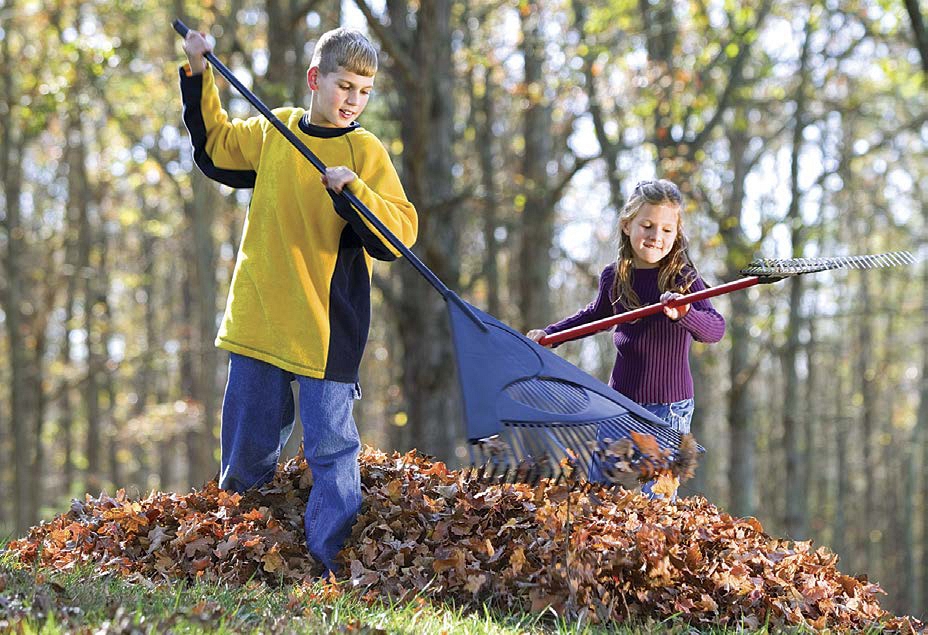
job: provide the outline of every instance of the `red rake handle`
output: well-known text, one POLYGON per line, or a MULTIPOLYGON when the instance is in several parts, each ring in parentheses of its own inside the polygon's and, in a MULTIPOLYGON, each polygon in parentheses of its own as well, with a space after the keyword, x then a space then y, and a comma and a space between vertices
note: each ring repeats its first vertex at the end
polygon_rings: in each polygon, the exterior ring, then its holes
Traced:
POLYGON ((771 281, 771 279, 754 276, 750 276, 729 283, 692 293, 666 303, 657 303, 626 312, 542 337, 538 343, 544 346, 549 346, 581 338, 594 333, 606 330, 617 325, 629 322, 663 312, 665 307, 675 308, 693 303, 705 299, 722 295, 753 286, 761 282, 771 281))

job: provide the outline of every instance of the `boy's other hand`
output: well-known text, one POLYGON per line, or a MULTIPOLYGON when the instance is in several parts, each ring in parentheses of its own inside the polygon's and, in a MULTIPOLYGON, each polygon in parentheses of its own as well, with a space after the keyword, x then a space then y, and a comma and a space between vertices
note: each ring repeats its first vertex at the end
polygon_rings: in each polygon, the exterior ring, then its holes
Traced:
POLYGON ((540 329, 533 329, 526 332, 526 337, 536 342, 537 342, 543 337, 547 335, 545 331, 540 329))
POLYGON ((336 166, 327 168, 321 179, 325 187, 337 193, 341 193, 343 188, 357 178, 356 174, 351 170, 344 166, 336 166))
POLYGON ((185 37, 183 47, 189 62, 191 73, 195 75, 200 74, 205 70, 205 62, 204 55, 213 50, 212 44, 207 39, 205 33, 195 31, 190 29, 185 37))
MULTIPOLYGON (((675 321, 684 317, 688 312, 690 308, 689 303, 678 307, 673 307, 673 308, 665 306, 663 310, 667 317, 675 321)), ((660 298, 660 302, 665 305, 678 298, 684 297, 682 294, 671 292, 664 292, 660 298)))

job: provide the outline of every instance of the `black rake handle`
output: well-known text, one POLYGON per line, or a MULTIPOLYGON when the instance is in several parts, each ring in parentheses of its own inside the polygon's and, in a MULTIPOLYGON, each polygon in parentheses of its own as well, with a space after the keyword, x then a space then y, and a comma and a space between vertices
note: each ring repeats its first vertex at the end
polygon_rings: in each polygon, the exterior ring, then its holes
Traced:
MULTIPOLYGON (((453 300, 460 304, 467 315, 485 331, 486 327, 469 306, 454 293, 407 247, 363 204, 349 188, 344 187, 341 194, 369 223, 375 227, 396 250, 447 300, 453 300)), ((324 174, 327 168, 325 164, 282 122, 272 113, 270 109, 236 78, 232 72, 210 52, 206 52, 204 56, 216 70, 276 128, 320 173, 324 174)), ((175 19, 171 24, 180 37, 186 38, 189 29, 180 19, 175 19)))

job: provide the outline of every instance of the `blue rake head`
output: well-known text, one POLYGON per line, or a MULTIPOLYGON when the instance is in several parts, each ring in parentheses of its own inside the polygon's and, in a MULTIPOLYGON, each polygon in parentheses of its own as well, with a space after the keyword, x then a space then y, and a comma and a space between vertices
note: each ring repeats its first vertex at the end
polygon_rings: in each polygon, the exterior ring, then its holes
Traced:
POLYGON ((459 373, 471 462, 476 476, 496 481, 535 482, 540 479, 566 477, 610 483, 619 482, 610 467, 608 449, 613 442, 629 438, 632 432, 653 435, 661 449, 676 454, 683 436, 666 423, 634 402, 508 326, 451 294, 446 296, 459 373))

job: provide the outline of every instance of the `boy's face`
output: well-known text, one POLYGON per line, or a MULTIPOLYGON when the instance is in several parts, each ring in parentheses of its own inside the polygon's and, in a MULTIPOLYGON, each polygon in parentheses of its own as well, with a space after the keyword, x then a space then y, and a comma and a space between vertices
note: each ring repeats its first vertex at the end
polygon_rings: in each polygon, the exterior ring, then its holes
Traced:
POLYGON ((307 73, 308 86, 314 91, 310 111, 310 120, 313 124, 326 127, 347 127, 360 116, 367 104, 373 85, 374 78, 352 73, 339 66, 331 73, 323 74, 317 66, 312 66, 307 73))

